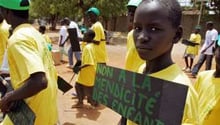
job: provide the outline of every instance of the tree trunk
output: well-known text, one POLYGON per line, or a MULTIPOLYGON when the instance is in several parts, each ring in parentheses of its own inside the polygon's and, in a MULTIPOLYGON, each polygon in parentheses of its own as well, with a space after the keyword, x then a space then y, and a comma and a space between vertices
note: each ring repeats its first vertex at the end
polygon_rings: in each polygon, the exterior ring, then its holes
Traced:
POLYGON ((104 27, 107 31, 108 29, 108 19, 104 17, 103 16, 104 23, 104 27))
POLYGON ((56 26, 58 18, 58 14, 53 14, 55 15, 51 15, 50 22, 51 25, 50 30, 54 31, 55 29, 56 31, 56 26))
POLYGON ((116 26, 117 24, 116 25, 117 21, 117 17, 113 17, 113 30, 115 31, 116 30, 116 26))

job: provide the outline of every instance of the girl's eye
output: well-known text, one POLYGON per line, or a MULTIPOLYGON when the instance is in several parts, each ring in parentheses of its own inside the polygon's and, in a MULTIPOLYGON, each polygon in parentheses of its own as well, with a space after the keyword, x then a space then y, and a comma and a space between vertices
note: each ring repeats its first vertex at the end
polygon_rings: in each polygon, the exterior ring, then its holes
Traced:
POLYGON ((134 26, 136 27, 133 28, 137 31, 141 31, 141 27, 134 26))
POLYGON ((151 30, 153 31, 157 31, 158 29, 159 28, 152 27, 151 30))

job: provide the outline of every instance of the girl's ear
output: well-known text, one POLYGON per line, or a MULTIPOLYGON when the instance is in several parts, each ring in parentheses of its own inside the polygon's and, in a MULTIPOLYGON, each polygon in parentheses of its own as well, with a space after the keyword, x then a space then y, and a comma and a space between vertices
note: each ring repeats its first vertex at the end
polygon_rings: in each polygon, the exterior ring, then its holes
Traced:
POLYGON ((178 42, 182 37, 183 33, 183 29, 181 25, 179 26, 178 27, 176 33, 173 39, 173 42, 174 44, 178 42))

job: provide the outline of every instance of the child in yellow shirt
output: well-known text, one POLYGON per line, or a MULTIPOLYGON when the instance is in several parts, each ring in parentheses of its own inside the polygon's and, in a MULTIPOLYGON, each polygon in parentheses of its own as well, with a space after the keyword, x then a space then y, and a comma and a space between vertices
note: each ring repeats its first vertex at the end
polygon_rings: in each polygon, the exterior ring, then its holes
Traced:
POLYGON ((97 58, 97 62, 99 63, 106 64, 108 59, 106 47, 106 43, 104 29, 101 22, 97 19, 100 19, 98 18, 100 14, 100 13, 99 9, 95 7, 92 7, 88 9, 86 13, 87 13, 88 17, 88 19, 92 25, 91 28, 95 33, 94 41, 96 41, 100 43, 99 45, 95 45, 95 50, 97 54, 96 53, 97 58))
POLYGON ((213 70, 204 71, 199 73, 195 83, 195 88, 198 94, 198 105, 199 121, 199 125, 220 125, 220 119, 219 121, 220 111, 220 41, 218 41, 216 45, 215 54, 216 68, 213 70))
POLYGON ((77 95, 78 100, 77 104, 73 105, 72 108, 82 108, 83 106, 83 100, 86 95, 89 103, 93 106, 96 106, 96 102, 92 99, 93 88, 95 79, 96 66, 96 62, 97 64, 96 58, 94 46, 93 39, 95 36, 95 32, 92 30, 88 30, 84 35, 83 41, 86 41, 87 43, 83 50, 82 57, 82 64, 81 66, 77 66, 73 68, 74 72, 77 73, 79 72, 78 77, 76 81, 75 87, 77 95))
POLYGON ((199 46, 201 42, 201 35, 199 34, 200 30, 200 28, 201 27, 197 26, 196 25, 195 30, 190 36, 190 37, 189 41, 195 44, 193 45, 187 45, 184 55, 185 63, 186 65, 184 69, 183 70, 187 72, 191 72, 192 67, 195 56, 198 55, 199 47, 199 46), (188 58, 190 58, 190 63, 188 63, 188 58))
POLYGON ((45 39, 46 40, 49 51, 52 51, 52 44, 51 40, 47 34, 45 34, 46 28, 46 26, 44 25, 40 25, 39 28, 39 32, 42 34, 45 39))
MULTIPOLYGON (((189 78, 182 72, 179 66, 174 63, 171 57, 171 53, 173 45, 179 41, 182 36, 182 28, 180 25, 182 13, 181 8, 179 4, 176 0, 143 0, 137 8, 134 17, 134 42, 138 53, 141 59, 148 61, 141 73, 150 75, 150 76, 162 79, 189 86, 188 92, 186 100, 185 107, 182 120, 182 124, 189 124, 196 125, 198 124, 197 109, 197 95, 193 87, 190 82, 189 78)), ((126 125, 137 125, 133 121, 128 120, 126 125)))

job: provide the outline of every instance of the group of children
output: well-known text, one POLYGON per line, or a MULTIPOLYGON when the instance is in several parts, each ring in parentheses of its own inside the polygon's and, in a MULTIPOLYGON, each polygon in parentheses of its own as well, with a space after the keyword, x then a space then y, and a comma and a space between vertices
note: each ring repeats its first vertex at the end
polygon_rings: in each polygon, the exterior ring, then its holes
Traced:
POLYGON ((198 26, 195 27, 195 31, 190 35, 190 39, 188 40, 183 39, 182 42, 182 43, 187 45, 186 48, 184 55, 186 67, 182 70, 188 73, 191 73, 191 77, 195 78, 203 64, 205 61, 205 70, 211 70, 212 64, 212 62, 214 55, 215 44, 218 38, 218 31, 214 28, 214 24, 212 21, 208 21, 206 24, 207 32, 206 30, 205 38, 204 42, 200 50, 200 55, 198 60, 196 64, 192 67, 193 62, 196 55, 198 55, 199 47, 199 46, 201 43, 201 35, 199 34, 200 30, 200 27, 198 26), (188 58, 190 58, 190 65, 188 62, 188 58))
MULTIPOLYGON (((98 17, 100 13, 99 9, 94 7, 89 8, 86 13, 87 17, 87 21, 91 26, 91 28, 85 32, 82 39, 83 43, 87 43, 82 47, 82 54, 80 58, 73 67, 73 65, 70 67, 72 68, 74 73, 78 74, 76 79, 75 88, 77 96, 78 101, 74 106, 73 104, 72 108, 82 108, 83 106, 83 100, 86 96, 89 103, 94 107, 98 105, 98 103, 92 99, 92 93, 94 84, 96 68, 97 63, 99 63, 106 64, 107 60, 106 43, 104 29, 101 23, 100 21, 99 23, 98 17)), ((58 42, 61 54, 61 62, 63 59, 63 54, 67 55, 64 51, 64 45, 69 36, 67 30, 67 26, 69 26, 66 22, 64 18, 62 21, 61 19, 61 28, 59 32, 60 36, 59 37, 59 42, 58 42)), ((50 39, 48 39, 48 37, 45 33, 46 27, 43 25, 39 25, 39 30, 48 42, 48 48, 51 49, 52 45, 50 39)))
MULTIPOLYGON (((162 79, 189 86, 185 107, 182 122, 182 124, 199 125, 216 125, 220 124, 220 120, 217 119, 220 113, 220 87, 219 83, 220 75, 220 41, 215 43, 215 54, 216 66, 215 70, 206 71, 199 73, 195 84, 192 84, 187 76, 173 61, 171 57, 171 53, 173 45, 181 39, 182 35, 181 18, 182 14, 180 4, 175 0, 145 0, 136 4, 131 5, 136 8, 133 21, 134 26, 130 40, 133 36, 133 50, 128 48, 127 57, 129 57, 129 53, 133 54, 138 53, 139 57, 133 59, 134 60, 140 60, 139 56, 146 63, 141 66, 135 67, 128 69, 137 72, 150 75, 151 76, 162 79)), ((201 41, 201 37, 199 34, 200 27, 196 27, 195 32, 191 34, 190 41, 197 43, 192 46, 187 46, 186 53, 185 52, 186 68, 183 70, 189 71, 192 67, 193 60, 198 51, 198 45, 201 41), (187 59, 190 56, 191 61, 189 65, 187 59)), ((137 124, 129 120, 123 119, 120 125, 135 125, 137 124)), ((130 0, 129 2, 133 1, 137 2, 139 0, 130 0)), ((131 46, 132 44, 127 44, 131 46)), ((139 65, 139 62, 136 64, 139 65)))
MULTIPOLYGON (((0 67, 1 65, 6 48, 8 48, 8 58, 12 83, 14 90, 7 93, 0 99, 0 107, 2 112, 8 112, 12 103, 15 101, 24 99, 33 111, 36 116, 36 118, 33 124, 40 125, 44 124, 51 125, 58 123, 57 100, 57 74, 56 69, 53 63, 52 57, 50 52, 52 48, 51 40, 49 38, 45 33, 46 29, 46 25, 39 25, 39 33, 31 24, 27 24, 29 7, 30 4, 28 0, 24 1, 12 0, 8 3, 4 0, 0 0, 0 7, 3 11, 7 21, 11 23, 11 28, 13 29, 13 33, 9 39, 9 26, 1 15, 0 16, 1 45, 0 60, 0 67), (9 42, 10 46, 6 46, 9 42), (47 115, 49 111, 51 114, 47 115), (45 107, 46 105, 50 107, 45 107)), ((84 35, 83 41, 87 43, 83 49, 82 56, 82 64, 73 66, 73 71, 78 74, 75 86, 77 94, 79 100, 77 104, 72 107, 83 107, 83 100, 86 95, 89 103, 93 106, 99 105, 92 98, 92 94, 95 76, 95 71, 97 63, 106 64, 107 59, 106 44, 103 25, 97 20, 100 13, 98 9, 93 7, 87 11, 88 21, 92 24, 91 29, 87 31, 84 35)), ((75 28, 70 20, 64 20, 63 24, 69 25, 68 29, 74 32, 75 28)), ((3 125, 12 125, 13 123, 7 115, 2 123, 3 125)), ((62 46, 67 38, 68 37, 61 37, 60 44, 62 46)), ((73 47, 70 51, 74 51, 73 47)))
MULTIPOLYGON (((220 41, 215 42, 215 52, 214 50, 216 65, 215 70, 210 70, 199 73, 197 78, 195 84, 192 84, 188 77, 172 59, 171 56, 172 46, 181 39, 182 35, 181 19, 182 13, 179 3, 175 0, 162 0, 164 1, 157 0, 151 1, 153 0, 130 0, 127 6, 129 12, 130 20, 132 21, 133 29, 128 34, 127 41, 127 49, 125 69, 135 72, 149 75, 158 78, 189 86, 182 122, 182 124, 201 125, 216 125, 220 124, 220 120, 218 120, 218 116, 220 113, 220 87, 219 83, 220 79, 220 41)), ((105 45, 105 39, 104 30, 101 23, 97 20, 100 12, 97 8, 93 7, 87 11, 88 21, 92 24, 91 29, 84 34, 83 41, 87 42, 87 43, 82 52, 82 64, 74 67, 73 71, 78 74, 75 86, 78 100, 77 104, 73 105, 72 108, 79 108, 83 107, 83 100, 87 95, 88 102, 93 106, 97 106, 97 102, 92 99, 92 93, 94 84, 96 67, 97 63, 102 63, 106 64, 107 56, 105 45)), ((201 42, 200 27, 196 26, 194 31, 190 36, 188 43, 192 41, 192 44, 187 46, 184 56, 186 66, 183 70, 187 72, 191 71, 195 56, 198 55, 199 45, 201 42), (188 62, 188 58, 190 58, 190 63, 188 62)), ((123 125, 135 125, 137 124, 125 118, 123 118, 120 124, 123 125)))
MULTIPOLYGON (((195 84, 192 84, 189 79, 176 63, 171 59, 171 53, 173 46, 182 38, 182 31, 181 22, 182 12, 179 3, 175 0, 130 0, 128 6, 129 12, 132 17, 133 29, 128 36, 128 51, 126 57, 126 69, 158 78, 189 86, 183 115, 182 124, 186 125, 220 125, 218 118, 220 113, 220 87, 219 83, 220 79, 220 41, 216 41, 214 50, 216 65, 215 69, 202 72, 198 74, 195 84)), ((0 0, 1 4, 1 9, 8 21, 12 21, 12 28, 15 29, 10 39, 9 54, 10 73, 12 77, 12 82, 15 90, 6 94, 1 100, 0 107, 2 111, 8 111, 10 102, 22 99, 28 99, 27 103, 33 110, 36 114, 35 124, 56 124, 57 120, 56 94, 57 90, 56 78, 57 78, 56 70, 52 62, 51 54, 47 51, 45 40, 30 24, 26 24, 28 17, 29 3, 25 6, 20 6, 20 0, 17 8, 23 10, 24 17, 20 18, 15 12, 14 8, 15 4, 10 4, 5 0, 0 0), (20 26, 17 25, 17 19, 20 26), (47 114, 51 111, 51 115, 47 114), (18 37, 22 34, 23 37, 18 37)), ((107 60, 106 44, 103 26, 98 20, 100 12, 97 8, 93 7, 86 12, 88 20, 91 24, 91 29, 84 34, 83 40, 87 43, 82 51, 81 65, 77 65, 73 67, 73 71, 78 74, 75 86, 77 94, 78 102, 73 108, 83 107, 83 99, 87 96, 88 101, 93 107, 99 104, 92 99, 92 94, 94 83, 96 67, 98 63, 106 64, 107 60)), ((191 57, 191 63, 187 65, 186 70, 191 68, 195 52, 191 47, 187 47, 186 53, 185 57, 191 57)), ((195 32, 191 34, 190 41, 200 42, 202 37, 198 35, 199 28, 196 28, 195 32)), ((132 125, 137 124, 125 118, 121 124, 132 125)), ((2 124, 12 124, 7 116, 2 124)), ((44 35, 45 27, 40 27, 40 30, 44 35)), ((50 41, 47 48, 49 48, 50 41)))

